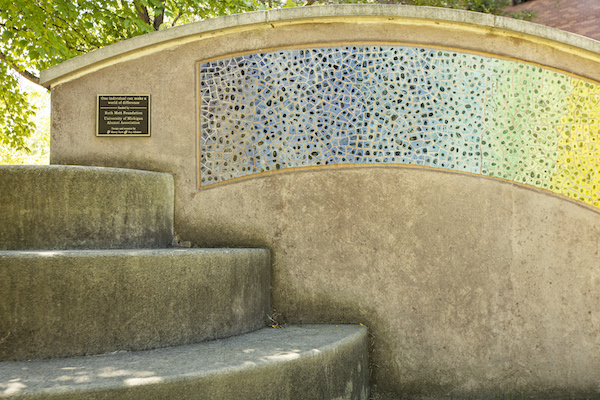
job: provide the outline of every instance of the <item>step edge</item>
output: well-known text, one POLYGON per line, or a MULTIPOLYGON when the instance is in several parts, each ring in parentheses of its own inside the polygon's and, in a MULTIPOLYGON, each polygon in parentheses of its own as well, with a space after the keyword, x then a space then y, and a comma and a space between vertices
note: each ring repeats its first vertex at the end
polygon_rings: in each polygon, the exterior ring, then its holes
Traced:
MULTIPOLYGON (((111 383, 107 385, 92 385, 80 387, 64 386, 43 388, 12 396, 7 396, 0 393, 0 398, 26 398, 37 396, 70 395, 103 392, 109 393, 137 386, 164 385, 189 382, 196 380, 209 379, 221 375, 243 373, 253 371, 258 373, 262 370, 267 370, 276 366, 285 367, 293 363, 305 361, 312 357, 334 357, 337 353, 352 349, 357 346, 364 346, 360 342, 364 343, 366 353, 367 328, 359 325, 345 324, 339 324, 335 326, 347 330, 344 336, 321 347, 317 353, 314 349, 300 353, 299 357, 289 359, 268 359, 256 364, 246 364, 231 366, 226 366, 218 369, 206 371, 196 371, 174 375, 161 376, 154 380, 150 377, 145 382, 143 377, 138 383, 127 385, 125 381, 118 383, 111 383)), ((32 362, 49 364, 88 359, 95 357, 105 360, 109 357, 115 356, 121 358, 133 355, 144 356, 155 353, 160 357, 162 353, 167 352, 171 349, 180 350, 199 348, 208 345, 214 345, 218 344, 227 345, 232 341, 242 340, 250 335, 257 335, 264 331, 270 331, 275 328, 263 328, 256 331, 243 334, 236 336, 199 343, 167 348, 163 348, 141 351, 107 353, 93 356, 25 361, 10 361, 0 362, 0 369, 4 365, 13 364, 16 368, 32 362)), ((329 324, 325 325, 305 324, 307 325, 294 325, 281 329, 298 328, 320 328, 331 329, 334 325, 329 324)))

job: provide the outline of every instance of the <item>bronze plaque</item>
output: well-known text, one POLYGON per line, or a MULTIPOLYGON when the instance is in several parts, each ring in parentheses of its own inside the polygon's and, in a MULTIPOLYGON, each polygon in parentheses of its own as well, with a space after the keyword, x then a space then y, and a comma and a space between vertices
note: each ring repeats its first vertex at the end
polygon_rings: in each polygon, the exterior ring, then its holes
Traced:
POLYGON ((132 137, 146 137, 150 136, 150 95, 114 94, 102 94, 97 96, 97 129, 96 136, 107 137, 123 136, 132 137))

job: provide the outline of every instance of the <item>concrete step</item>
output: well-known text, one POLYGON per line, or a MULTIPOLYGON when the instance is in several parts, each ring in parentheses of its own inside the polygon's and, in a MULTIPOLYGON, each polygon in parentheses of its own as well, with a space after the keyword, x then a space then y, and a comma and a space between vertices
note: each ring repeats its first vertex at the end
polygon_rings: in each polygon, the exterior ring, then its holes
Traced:
POLYGON ((167 248, 173 240, 173 177, 168 174, 124 169, 51 165, 53 166, 0 166, 0 213, 2 220, 0 224, 0 250, 51 249, 78 249, 167 248))
POLYGON ((368 398, 367 330, 362 326, 342 325, 308 325, 287 327, 280 329, 267 328, 236 337, 191 345, 140 352, 130 352, 78 358, 12 362, 0 362, 0 398, 23 399, 181 399, 364 399, 368 398))
POLYGON ((265 325, 270 306, 270 251, 263 249, 151 249, 147 250, 14 251, 0 251, 0 361, 61 357, 95 354, 118 350, 140 350, 193 343, 236 335, 258 329, 265 325))

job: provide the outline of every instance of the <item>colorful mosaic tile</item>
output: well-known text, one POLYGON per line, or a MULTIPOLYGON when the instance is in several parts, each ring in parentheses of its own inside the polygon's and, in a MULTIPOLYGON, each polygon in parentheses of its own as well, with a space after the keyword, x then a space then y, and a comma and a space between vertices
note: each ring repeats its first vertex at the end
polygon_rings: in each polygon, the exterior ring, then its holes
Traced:
POLYGON ((411 164, 488 175, 547 189, 590 204, 599 205, 600 127, 600 86, 555 71, 524 63, 450 51, 404 46, 382 46, 366 45, 284 50, 244 55, 200 64, 200 187, 261 173, 300 167, 333 165, 411 164))
POLYGON ((560 193, 568 197, 600 207, 600 153, 600 86, 573 77, 572 82, 574 89, 571 95, 566 98, 568 113, 562 116, 559 134, 557 169, 551 180, 550 190, 560 193))
POLYGON ((482 174, 528 184, 547 190, 551 176, 555 173, 558 154, 559 128, 561 124, 561 117, 567 113, 567 97, 573 89, 569 77, 557 72, 522 63, 495 59, 490 61, 492 68, 488 83, 488 99, 486 103, 486 116, 485 121, 486 129, 483 134, 482 174))

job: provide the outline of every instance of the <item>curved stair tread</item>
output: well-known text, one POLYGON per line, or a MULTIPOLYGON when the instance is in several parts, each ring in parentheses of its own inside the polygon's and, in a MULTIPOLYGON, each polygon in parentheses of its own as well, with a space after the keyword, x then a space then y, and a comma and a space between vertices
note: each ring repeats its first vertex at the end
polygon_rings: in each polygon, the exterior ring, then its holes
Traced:
POLYGON ((0 362, 0 398, 22 399, 137 399, 141 398, 166 399, 368 399, 367 331, 365 327, 352 325, 303 325, 278 329, 268 328, 235 337, 190 345, 137 352, 121 352, 76 358, 9 362, 0 362))

